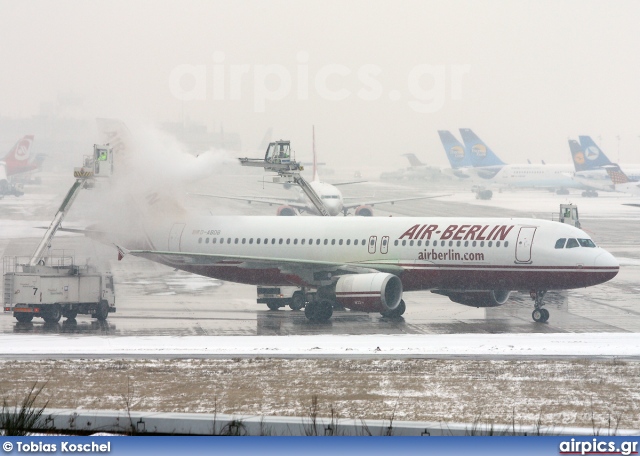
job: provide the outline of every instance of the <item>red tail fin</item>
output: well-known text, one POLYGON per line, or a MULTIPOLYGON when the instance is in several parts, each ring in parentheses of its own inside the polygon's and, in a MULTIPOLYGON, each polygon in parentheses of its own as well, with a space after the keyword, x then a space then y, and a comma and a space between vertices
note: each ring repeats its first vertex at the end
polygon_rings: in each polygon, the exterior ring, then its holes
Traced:
POLYGON ((39 163, 34 160, 30 153, 30 148, 34 139, 34 135, 26 135, 15 144, 5 157, 4 160, 6 164, 6 172, 7 176, 37 169, 39 167, 39 163))

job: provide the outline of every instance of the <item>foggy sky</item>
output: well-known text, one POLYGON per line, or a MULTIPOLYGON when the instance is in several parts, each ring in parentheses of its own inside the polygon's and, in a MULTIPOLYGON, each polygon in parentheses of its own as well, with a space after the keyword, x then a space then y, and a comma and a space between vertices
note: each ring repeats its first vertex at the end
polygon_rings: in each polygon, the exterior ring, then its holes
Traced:
MULTIPOLYGON (((274 127, 274 136, 289 139, 301 158, 311 150, 311 125, 315 124, 317 144, 322 159, 337 169, 340 158, 353 167, 365 162, 392 169, 407 166, 400 154, 412 151, 425 162, 447 164, 436 130, 470 127, 506 162, 546 159, 547 163, 568 163, 567 137, 586 134, 599 138, 611 159, 640 164, 640 132, 638 110, 640 97, 640 3, 633 1, 452 1, 156 1, 0 1, 0 116, 27 117, 38 113, 42 103, 52 102, 62 95, 80 99, 82 108, 66 114, 79 117, 120 117, 150 123, 187 118, 241 134, 244 149, 255 149, 267 128, 274 127), (442 106, 429 112, 419 112, 408 103, 415 100, 407 79, 415 68, 442 68, 445 74, 442 106), (264 112, 256 112, 255 76, 267 64, 286 69, 292 78, 291 90, 279 101, 265 101, 264 112), (179 100, 172 91, 171 77, 186 64, 206 69, 205 99, 179 100), (316 91, 315 78, 323 68, 348 68, 349 75, 331 74, 325 81, 329 91, 348 90, 348 98, 334 102, 316 91), (382 71, 375 75, 374 99, 364 100, 357 91, 371 89, 356 74, 366 65, 373 65, 382 71), (238 99, 231 99, 229 69, 240 64, 249 66, 238 99), (214 63, 226 77, 222 97, 214 95, 214 63), (308 96, 298 93, 304 71, 308 74, 308 96), (466 70, 457 89, 451 75, 456 68, 466 70)), ((427 75, 418 82, 425 89, 434 88, 435 77, 427 75)), ((279 78, 266 79, 268 88, 277 89, 279 78)), ((181 79, 183 89, 195 81, 189 77, 181 79)))

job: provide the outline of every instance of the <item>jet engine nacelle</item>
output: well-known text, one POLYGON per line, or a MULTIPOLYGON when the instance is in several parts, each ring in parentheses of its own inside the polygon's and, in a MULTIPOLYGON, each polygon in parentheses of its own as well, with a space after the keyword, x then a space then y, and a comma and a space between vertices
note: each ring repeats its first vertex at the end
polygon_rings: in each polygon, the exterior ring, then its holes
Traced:
POLYGON ((350 309, 367 312, 387 312, 396 308, 400 304, 403 290, 401 281, 397 276, 386 273, 369 273, 367 274, 357 274, 342 276, 336 283, 335 291, 336 297, 336 301, 345 307, 350 309))
POLYGON ((291 206, 287 205, 284 205, 277 208, 277 216, 295 216, 299 215, 297 209, 291 206))
POLYGON ((368 205, 360 205, 362 206, 358 206, 355 210, 355 215, 358 216, 373 216, 373 207, 368 205))
POLYGON ((448 296, 451 301, 465 305, 475 307, 494 307, 502 305, 508 301, 511 291, 507 290, 492 290, 490 291, 456 292, 440 291, 435 291, 435 293, 448 296))

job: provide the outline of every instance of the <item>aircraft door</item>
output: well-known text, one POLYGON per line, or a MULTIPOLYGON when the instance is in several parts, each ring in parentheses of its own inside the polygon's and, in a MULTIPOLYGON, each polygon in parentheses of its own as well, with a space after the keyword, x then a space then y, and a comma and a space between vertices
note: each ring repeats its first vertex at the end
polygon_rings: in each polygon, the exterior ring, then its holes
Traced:
POLYGON ((380 252, 383 254, 387 254, 388 252, 389 236, 383 236, 381 240, 380 252))
POLYGON ((370 254, 374 254, 376 252, 377 236, 370 236, 368 246, 368 251, 370 254))
POLYGON ((181 237, 185 224, 183 223, 175 223, 171 229, 169 237, 168 246, 168 250, 171 251, 177 252, 181 251, 181 237))
POLYGON ((516 263, 531 263, 531 255, 532 245, 535 234, 537 227, 521 227, 519 232, 518 237, 516 244, 516 250, 515 254, 516 258, 516 263))

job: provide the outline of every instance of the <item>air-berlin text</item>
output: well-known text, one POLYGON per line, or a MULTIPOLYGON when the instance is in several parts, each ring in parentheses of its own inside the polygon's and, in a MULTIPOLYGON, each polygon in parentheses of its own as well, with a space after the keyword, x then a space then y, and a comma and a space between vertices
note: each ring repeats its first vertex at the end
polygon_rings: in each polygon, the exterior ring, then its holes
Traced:
POLYGON ((512 229, 513 225, 509 226, 505 225, 450 225, 445 228, 439 228, 439 225, 426 225, 416 224, 404 232, 398 239, 406 238, 415 240, 422 239, 432 239, 447 240, 504 240, 512 229), (439 234, 439 237, 434 236, 439 234))

